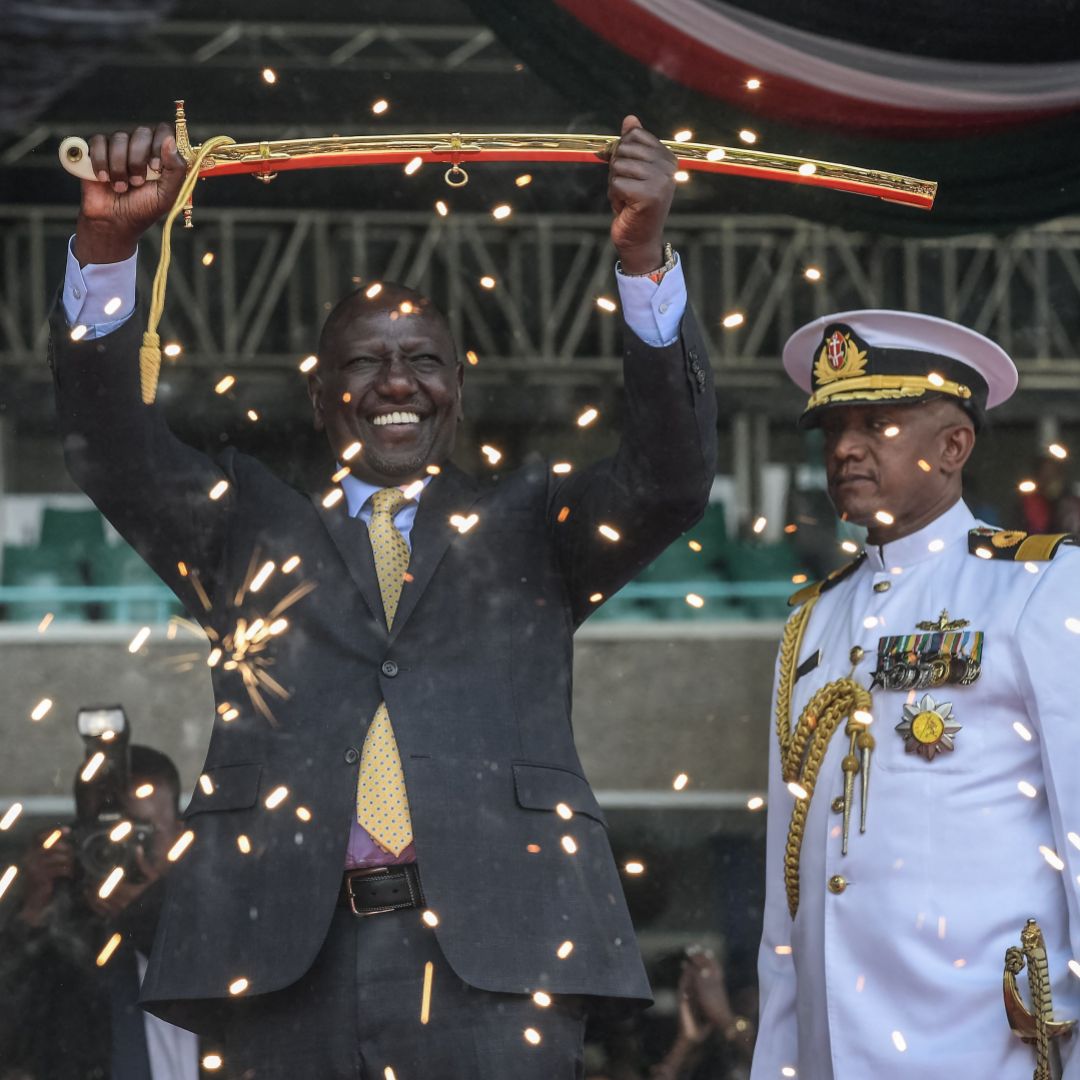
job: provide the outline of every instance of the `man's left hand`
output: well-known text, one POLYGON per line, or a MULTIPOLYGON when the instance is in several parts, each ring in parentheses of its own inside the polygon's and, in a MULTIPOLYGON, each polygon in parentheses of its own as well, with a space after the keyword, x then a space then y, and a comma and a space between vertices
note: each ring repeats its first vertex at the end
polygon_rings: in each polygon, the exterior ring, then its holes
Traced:
POLYGON ((614 216, 611 228, 611 238, 618 252, 623 271, 628 274, 646 274, 663 266, 663 232, 674 195, 677 158, 653 135, 645 130, 636 116, 628 115, 623 119, 621 136, 610 158, 608 192, 614 216))
POLYGON ((98 885, 88 886, 84 895, 88 906, 94 914, 107 921, 113 921, 154 883, 162 876, 165 868, 160 862, 154 861, 139 846, 135 850, 135 864, 139 872, 140 881, 122 880, 114 889, 107 898, 101 898, 98 893, 98 885))

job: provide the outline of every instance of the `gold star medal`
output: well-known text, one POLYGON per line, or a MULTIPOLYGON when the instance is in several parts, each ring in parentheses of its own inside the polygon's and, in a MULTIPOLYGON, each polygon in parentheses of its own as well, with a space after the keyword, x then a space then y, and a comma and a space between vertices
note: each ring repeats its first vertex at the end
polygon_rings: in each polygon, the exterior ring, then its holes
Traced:
POLYGON ((917 701, 904 705, 903 718, 896 728, 905 741, 905 748, 908 753, 917 753, 931 761, 940 753, 954 750, 953 737, 962 727, 954 721, 951 703, 945 702, 939 704, 928 694, 917 701))

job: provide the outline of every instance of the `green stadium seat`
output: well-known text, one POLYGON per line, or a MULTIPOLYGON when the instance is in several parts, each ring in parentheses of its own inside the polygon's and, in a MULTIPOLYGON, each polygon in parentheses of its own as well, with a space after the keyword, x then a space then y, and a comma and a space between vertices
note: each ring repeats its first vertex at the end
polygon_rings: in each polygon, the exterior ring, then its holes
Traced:
MULTIPOLYGON (((790 584, 793 576, 799 572, 796 553, 788 543, 766 544, 744 543, 730 544, 726 556, 726 570, 734 582, 785 582, 790 584)), ((740 604, 748 615, 755 618, 786 618, 788 613, 786 598, 782 597, 745 598, 740 604)), ((791 585, 791 592, 795 591, 796 585, 791 585)))
MULTIPOLYGON (((163 587, 161 580, 135 550, 123 542, 115 544, 102 544, 92 550, 89 559, 90 583, 95 586, 154 586, 163 587)), ((129 622, 152 622, 181 609, 178 602, 170 601, 166 610, 159 601, 152 600, 118 600, 102 604, 102 613, 105 619, 129 622)))
MULTIPOLYGON (((79 567, 67 554, 41 548, 3 545, 3 568, 1 581, 4 586, 19 586, 52 589, 59 587, 82 586, 84 582, 79 567)), ((39 622, 50 611, 57 620, 84 620, 86 616, 85 606, 79 602, 61 601, 44 597, 40 600, 13 600, 4 604, 5 618, 10 621, 28 621, 39 622)))
POLYGON ((54 551, 61 550, 71 553, 76 558, 88 556, 93 549, 105 543, 104 519, 97 509, 79 510, 47 507, 43 510, 40 546, 54 551))

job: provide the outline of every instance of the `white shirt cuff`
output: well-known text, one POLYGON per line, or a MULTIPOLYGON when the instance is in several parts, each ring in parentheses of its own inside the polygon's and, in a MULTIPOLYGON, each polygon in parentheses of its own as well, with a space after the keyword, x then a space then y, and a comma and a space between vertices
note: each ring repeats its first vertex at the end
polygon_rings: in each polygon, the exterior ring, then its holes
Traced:
POLYGON ((629 276, 617 271, 616 277, 625 320, 627 324, 646 344, 657 347, 670 345, 678 339, 680 325, 687 303, 687 294, 680 260, 676 254, 674 267, 665 274, 658 286, 648 276, 629 276))
POLYGON ((74 236, 69 239, 67 260, 62 299, 65 316, 70 327, 82 325, 88 327, 83 339, 102 337, 116 329, 130 318, 135 307, 137 252, 123 262, 104 264, 91 264, 81 267, 73 251, 74 236))

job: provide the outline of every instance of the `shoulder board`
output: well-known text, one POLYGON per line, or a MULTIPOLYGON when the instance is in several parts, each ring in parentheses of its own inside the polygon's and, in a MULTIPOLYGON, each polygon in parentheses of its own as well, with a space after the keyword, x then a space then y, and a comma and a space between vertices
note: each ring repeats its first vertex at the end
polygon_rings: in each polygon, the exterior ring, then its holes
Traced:
POLYGON ((815 599, 823 592, 828 590, 849 576, 859 567, 866 557, 865 551, 861 553, 851 562, 829 574, 825 579, 805 586, 797 591, 788 598, 788 605, 795 608, 811 599, 815 599))
POLYGON ((968 531, 968 553, 983 559, 993 559, 1023 562, 1051 561, 1062 546, 1080 546, 1080 536, 1068 533, 1050 534, 1030 534, 1024 531, 991 529, 986 527, 979 527, 968 531))

